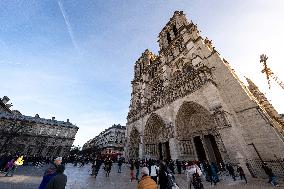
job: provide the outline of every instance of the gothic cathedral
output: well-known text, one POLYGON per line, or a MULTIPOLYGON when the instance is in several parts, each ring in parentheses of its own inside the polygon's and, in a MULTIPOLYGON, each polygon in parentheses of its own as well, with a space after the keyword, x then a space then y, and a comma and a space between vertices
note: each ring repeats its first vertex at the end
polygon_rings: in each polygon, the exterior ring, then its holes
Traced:
MULTIPOLYGON (((254 175, 262 175, 260 157, 267 161, 273 161, 275 156, 284 159, 284 119, 276 111, 271 115, 272 105, 268 108, 262 105, 257 94, 262 94, 254 84, 248 79, 249 87, 245 86, 239 79, 226 60, 221 58, 210 40, 202 38, 195 24, 188 21, 182 11, 176 11, 173 16, 159 34, 158 39, 160 50, 157 56, 147 49, 136 62, 134 68, 134 78, 132 82, 132 89, 129 113, 127 119, 127 140, 126 153, 128 159, 141 158, 192 160, 215 162, 219 164, 223 162, 239 163, 254 175)), ((279 165, 270 165, 277 169, 279 165)))

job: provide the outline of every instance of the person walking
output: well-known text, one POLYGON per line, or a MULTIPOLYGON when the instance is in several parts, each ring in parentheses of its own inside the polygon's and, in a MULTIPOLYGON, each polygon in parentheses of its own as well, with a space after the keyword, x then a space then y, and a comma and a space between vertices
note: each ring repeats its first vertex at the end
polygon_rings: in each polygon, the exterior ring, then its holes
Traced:
POLYGON ((175 175, 175 167, 174 162, 171 158, 168 163, 168 167, 173 175, 174 173, 175 175))
POLYGON ((182 165, 180 161, 177 159, 176 160, 176 165, 178 174, 181 174, 182 165))
POLYGON ((141 174, 142 176, 140 181, 139 181, 137 189, 158 189, 158 187, 156 183, 149 175, 149 169, 147 167, 143 167, 141 170, 141 174))
POLYGON ((264 162, 262 166, 262 167, 267 175, 269 176, 269 180, 268 183, 270 183, 274 186, 279 186, 278 182, 277 184, 277 179, 272 170, 269 166, 268 168, 268 165, 264 162))
POLYGON ((57 168, 56 172, 56 176, 55 176, 50 180, 45 188, 46 189, 65 189, 65 188, 67 181, 67 177, 64 173, 65 167, 64 165, 59 165, 57 168))
POLYGON ((203 186, 202 181, 200 177, 202 174, 201 170, 195 163, 191 162, 189 162, 187 172, 186 176, 187 174, 188 189, 191 189, 191 185, 195 186, 194 187, 194 189, 203 189, 203 186))
POLYGON ((39 189, 45 189, 50 180, 55 176, 56 176, 57 167, 61 165, 62 161, 62 157, 57 157, 56 160, 55 158, 53 163, 50 163, 52 164, 48 167, 49 168, 45 170, 42 181, 39 187, 39 189))
POLYGON ((92 170, 90 175, 93 176, 95 176, 96 178, 97 174, 96 171, 96 167, 98 163, 98 161, 96 157, 92 162, 92 167, 91 165, 92 170))
POLYGON ((233 179, 235 182, 236 180, 236 178, 233 166, 232 167, 231 163, 228 163, 226 167, 230 175, 233 179))
POLYGON ((14 158, 9 161, 7 163, 5 167, 4 172, 6 172, 5 177, 7 177, 8 176, 11 171, 12 173, 12 169, 14 169, 15 158, 14 160, 14 158))
POLYGON ((247 181, 244 171, 240 165, 237 165, 237 172, 239 173, 241 181, 242 180, 244 179, 247 184, 247 181))
POLYGON ((139 180, 139 176, 140 162, 138 158, 135 162, 136 174, 136 180, 139 180))
POLYGON ((12 177, 14 173, 18 166, 22 166, 24 162, 23 157, 24 156, 19 156, 15 162, 13 164, 11 169, 7 172, 5 176, 8 176, 10 173, 11 178, 12 177))
POLYGON ((169 173, 168 169, 165 163, 166 162, 161 162, 159 167, 158 180, 158 184, 160 185, 160 189, 168 189, 172 186, 169 186, 169 182, 170 183, 168 175, 169 173))
POLYGON ((101 166, 102 162, 102 160, 101 159, 97 159, 96 161, 95 170, 95 178, 97 176, 101 166))
POLYGON ((122 158, 119 158, 118 163, 118 173, 121 173, 121 170, 123 162, 122 158))
POLYGON ((135 179, 134 174, 134 170, 135 166, 133 160, 130 160, 130 175, 131 179, 130 180, 131 182, 135 179))
POLYGON ((150 175, 153 180, 157 183, 158 183, 157 180, 159 169, 160 168, 156 165, 156 161, 152 160, 151 162, 150 169, 150 175))
POLYGON ((109 158, 105 160, 104 164, 104 168, 106 177, 109 177, 110 171, 111 173, 112 162, 110 158, 109 158))
POLYGON ((212 162, 209 166, 207 171, 208 173, 209 176, 210 174, 210 181, 212 186, 212 181, 214 184, 214 185, 218 184, 216 183, 220 181, 217 172, 218 174, 218 171, 214 163, 212 162))

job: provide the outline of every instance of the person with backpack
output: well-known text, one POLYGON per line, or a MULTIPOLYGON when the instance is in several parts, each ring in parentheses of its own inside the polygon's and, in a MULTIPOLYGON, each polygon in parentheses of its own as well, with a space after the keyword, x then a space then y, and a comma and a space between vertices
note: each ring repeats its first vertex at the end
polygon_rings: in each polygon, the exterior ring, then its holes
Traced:
POLYGON ((194 189, 203 189, 203 186, 202 181, 200 177, 202 174, 201 170, 195 163, 191 162, 189 162, 188 165, 187 170, 187 174, 188 188, 191 189, 191 185, 193 185, 194 189))
POLYGON ((179 188, 176 183, 175 180, 175 178, 168 167, 167 166, 165 162, 161 162, 160 164, 158 176, 158 184, 160 185, 160 189, 179 189, 179 188))
POLYGON ((164 162, 161 162, 159 167, 160 169, 159 168, 158 179, 158 184, 160 185, 160 189, 167 189, 169 188, 168 183, 169 183, 168 181, 167 172, 168 174, 167 168, 164 162))

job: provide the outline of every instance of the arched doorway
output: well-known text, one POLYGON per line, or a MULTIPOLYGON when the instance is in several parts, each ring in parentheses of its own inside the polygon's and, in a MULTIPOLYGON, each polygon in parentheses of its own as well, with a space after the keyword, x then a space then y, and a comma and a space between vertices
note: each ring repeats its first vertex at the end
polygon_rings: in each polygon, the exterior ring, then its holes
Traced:
POLYGON ((194 102, 184 102, 180 108, 177 114, 176 120, 176 124, 177 138, 179 142, 179 150, 181 158, 182 159, 188 158, 187 159, 203 161, 207 160, 211 162, 222 163, 222 157, 220 152, 218 148, 218 145, 216 141, 215 135, 217 131, 215 122, 213 117, 207 109, 200 105, 194 102))
POLYGON ((135 128, 133 128, 130 133, 129 146, 129 158, 132 159, 138 159, 139 155, 139 144, 140 140, 139 131, 135 128))
POLYGON ((165 125, 162 119, 156 114, 152 114, 149 118, 146 124, 144 131, 144 142, 145 148, 144 152, 145 156, 149 158, 162 159, 170 159, 170 150, 169 143, 165 127, 165 125))

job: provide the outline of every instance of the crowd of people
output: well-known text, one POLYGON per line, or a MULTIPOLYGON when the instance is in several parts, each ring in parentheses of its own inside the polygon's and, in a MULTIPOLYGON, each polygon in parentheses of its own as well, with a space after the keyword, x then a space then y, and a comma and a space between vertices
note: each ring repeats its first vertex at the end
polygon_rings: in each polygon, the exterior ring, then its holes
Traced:
MULTIPOLYGON (((102 165, 105 173, 105 177, 110 177, 110 174, 114 161, 117 165, 117 173, 122 173, 122 166, 125 162, 129 168, 131 182, 138 181, 138 189, 157 189, 159 184, 160 189, 178 189, 175 177, 176 174, 186 174, 188 188, 203 189, 203 183, 206 182, 216 185, 220 180, 219 176, 226 172, 231 177, 232 181, 236 181, 238 178, 246 183, 248 182, 244 171, 240 164, 234 165, 230 163, 225 164, 221 163, 217 164, 213 162, 209 163, 208 161, 198 162, 200 161, 187 161, 171 160, 164 161, 152 159, 139 159, 126 161, 123 157, 114 158, 108 157, 98 157, 94 158, 82 156, 78 156, 66 157, 64 163, 62 157, 53 158, 49 157, 26 157, 19 155, 12 156, 9 154, 0 154, 0 171, 6 175, 4 176, 12 176, 18 167, 23 165, 42 166, 47 163, 49 168, 45 170, 42 181, 38 189, 64 189, 67 182, 67 177, 64 173, 66 163, 71 163, 75 166, 83 166, 86 164, 91 163, 91 175, 96 178, 102 165)), ((269 178, 268 182, 275 186, 278 186, 277 179, 271 168, 263 161, 262 168, 269 178)))
MULTIPOLYGON (((213 162, 209 163, 208 161, 201 162, 197 161, 183 161, 175 160, 177 161, 170 160, 166 161, 152 160, 154 159, 144 160, 129 160, 130 168, 130 181, 136 180, 140 181, 138 187, 140 189, 147 188, 151 188, 150 186, 144 187, 145 183, 146 183, 152 186, 155 184, 160 186, 161 189, 169 189, 178 188, 178 187, 175 181, 175 174, 186 174, 188 188, 203 189, 203 182, 208 182, 215 185, 220 181, 219 175, 224 175, 226 172, 231 177, 232 181, 241 180, 245 183, 248 182, 244 171, 240 164, 233 165, 230 163, 225 164, 221 163, 217 164, 213 162), (139 180, 139 174, 141 171, 141 177, 139 180), (133 174, 136 173, 136 175, 133 174)), ((262 166, 265 173, 268 175, 269 179, 268 183, 270 183, 274 186, 279 186, 275 175, 270 167, 264 162, 262 166)), ((156 186, 152 188, 157 188, 156 186)))

